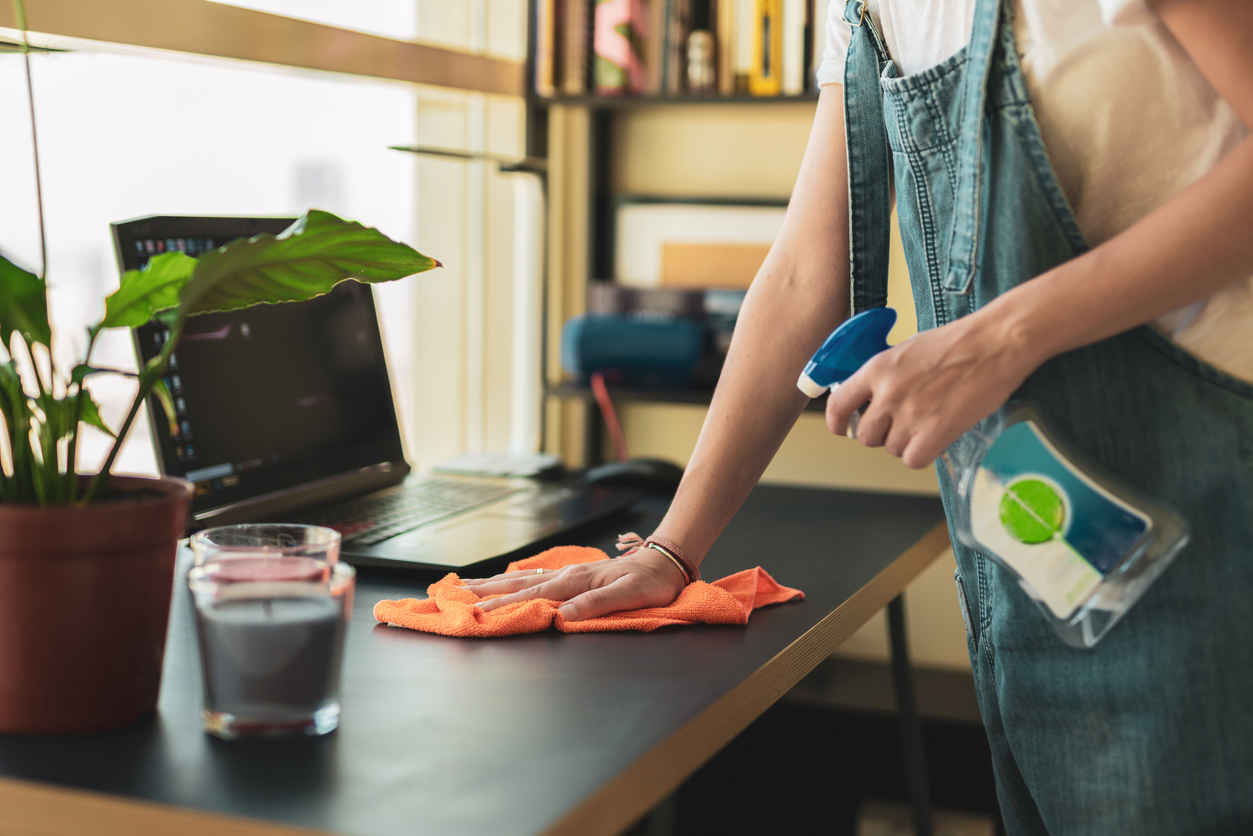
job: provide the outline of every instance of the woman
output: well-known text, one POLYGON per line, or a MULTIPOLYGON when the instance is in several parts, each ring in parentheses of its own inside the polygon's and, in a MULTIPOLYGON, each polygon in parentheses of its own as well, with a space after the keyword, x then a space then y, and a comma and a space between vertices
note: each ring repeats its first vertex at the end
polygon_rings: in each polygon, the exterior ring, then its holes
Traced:
MULTIPOLYGON (((683 482, 657 533, 661 547, 541 576, 523 572, 470 583, 481 594, 510 593, 482 605, 486 610, 531 597, 558 599, 569 620, 671 602, 688 578, 667 551, 698 563, 753 486, 805 404, 792 384, 810 354, 849 312, 885 302, 888 217, 894 191, 922 333, 873 359, 828 399, 827 424, 844 434, 850 413, 868 402, 856 436, 920 468, 1013 395, 1033 399, 1054 431, 1117 477, 1186 516, 1193 538, 1172 567, 1096 649, 1081 652, 1060 642, 1021 590, 988 560, 956 543, 960 599, 1005 822, 1009 833, 1253 833, 1253 451, 1253 144, 1253 5, 1241 0, 972 0, 833 2, 817 116, 783 229, 748 293, 721 381, 683 482)), ((951 516, 951 487, 940 469, 941 492, 951 516)))

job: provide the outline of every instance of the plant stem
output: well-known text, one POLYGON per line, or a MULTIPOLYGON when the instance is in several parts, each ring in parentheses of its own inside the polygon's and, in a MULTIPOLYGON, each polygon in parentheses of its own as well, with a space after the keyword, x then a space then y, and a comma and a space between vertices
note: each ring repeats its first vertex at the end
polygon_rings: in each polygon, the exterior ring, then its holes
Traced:
POLYGON ((111 469, 134 420, 152 384, 145 382, 147 378, 141 375, 139 389, 132 403, 125 420, 117 435, 106 460, 100 471, 92 478, 87 491, 83 498, 83 504, 89 504, 100 498, 108 481, 111 469))
MULTIPOLYGON (((64 490, 66 502, 71 504, 76 501, 77 491, 76 448, 80 425, 82 409, 82 400, 85 389, 85 377, 78 382, 79 389, 75 397, 73 420, 67 452, 67 460, 64 490)), ((83 361, 83 365, 89 365, 95 342, 100 332, 98 328, 88 328, 89 339, 83 361)))
POLYGON ((37 209, 41 255, 41 277, 46 280, 48 272, 47 244, 45 228, 42 187, 33 90, 25 9, 23 0, 12 0, 16 21, 21 32, 23 56, 28 99, 28 108, 31 126, 37 209))
MULTIPOLYGON (((17 25, 21 33, 24 68, 31 128, 41 260, 41 277, 46 281, 48 269, 47 244, 43 203, 41 168, 40 164, 32 78, 27 31, 26 11, 23 0, 12 0, 17 25)), ((19 492, 24 480, 19 474, 19 457, 25 460, 21 469, 28 469, 29 483, 33 488, 40 504, 44 503, 44 486, 40 480, 30 441, 30 421, 25 421, 26 426, 10 433, 14 463, 15 493, 19 492)), ((30 345, 26 344, 27 352, 41 394, 52 397, 51 387, 45 384, 39 369, 39 364, 30 345)), ((51 358, 51 346, 49 346, 50 364, 50 373, 55 379, 55 365, 51 358)), ((52 452, 52 467, 57 468, 55 448, 52 452)), ((44 465, 45 475, 48 453, 44 450, 44 465)))
POLYGON ((155 382, 161 378, 168 365, 169 357, 182 334, 183 320, 181 316, 169 326, 169 333, 160 354, 139 373, 138 389, 122 426, 118 431, 115 441, 101 470, 93 478, 83 499, 84 505, 96 501, 101 497, 108 482, 111 469, 129 432, 135 418, 155 382))

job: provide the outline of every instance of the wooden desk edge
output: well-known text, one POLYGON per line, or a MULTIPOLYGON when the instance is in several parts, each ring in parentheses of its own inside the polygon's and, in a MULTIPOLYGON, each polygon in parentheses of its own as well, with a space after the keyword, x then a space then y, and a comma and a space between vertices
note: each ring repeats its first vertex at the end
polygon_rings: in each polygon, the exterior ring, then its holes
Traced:
POLYGON ((150 836, 168 836, 175 833, 185 836, 328 836, 324 832, 305 829, 270 822, 214 813, 139 799, 73 789, 8 778, 0 778, 0 806, 4 819, 0 832, 7 836, 150 836))
POLYGON ((762 666, 730 692, 613 779, 546 832, 545 836, 614 836, 647 813, 765 711, 895 597, 950 545, 947 525, 942 521, 830 614, 762 666))
MULTIPOLYGON (((940 523, 839 607, 751 675, 746 680, 602 788, 549 830, 547 836, 613 836, 659 803, 898 594, 950 544, 945 523, 940 523)), ((326 831, 312 830, 149 801, 0 777, 0 809, 5 811, 4 835, 11 836, 163 836, 176 832, 184 836, 325 836, 326 831)))

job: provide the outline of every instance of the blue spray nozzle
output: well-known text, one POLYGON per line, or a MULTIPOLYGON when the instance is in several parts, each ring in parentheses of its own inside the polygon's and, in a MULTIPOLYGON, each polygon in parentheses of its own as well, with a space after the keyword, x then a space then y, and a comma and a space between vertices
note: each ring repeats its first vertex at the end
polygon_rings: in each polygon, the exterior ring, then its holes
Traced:
POLYGON ((872 357, 888 348, 886 339, 897 319, 897 312, 888 306, 870 309, 848 319, 831 334, 807 364, 798 381, 798 388, 811 398, 818 397, 834 384, 843 382, 872 357))

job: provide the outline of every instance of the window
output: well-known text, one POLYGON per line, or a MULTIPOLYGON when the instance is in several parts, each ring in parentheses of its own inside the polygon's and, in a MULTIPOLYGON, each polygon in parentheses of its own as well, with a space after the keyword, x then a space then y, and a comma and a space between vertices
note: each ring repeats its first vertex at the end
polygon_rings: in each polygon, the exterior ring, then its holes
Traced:
MULTIPOLYGON (((49 255, 50 303, 59 354, 68 362, 81 354, 84 327, 101 316, 101 299, 116 286, 118 276, 108 223, 149 214, 296 215, 312 206, 365 222, 445 262, 448 268, 378 289, 383 330, 409 449, 421 463, 490 444, 501 432, 485 411, 500 408, 508 391, 482 394, 492 384, 491 369, 508 368, 508 300, 493 289, 508 286, 511 224, 509 182, 486 163, 426 159, 387 148, 420 144, 521 156, 523 126, 521 97, 457 91, 375 78, 147 52, 87 51, 76 41, 77 51, 32 55, 49 255)), ((523 0, 397 3, 377 0, 361 4, 301 2, 303 17, 400 38, 420 35, 426 40, 517 60, 525 42, 523 0)), ((0 251, 25 266, 38 267, 39 253, 31 150, 20 55, 0 53, 0 109, 11 117, 0 122, 0 160, 5 167, 6 199, 0 202, 0 251)), ((127 380, 97 376, 90 383, 109 425, 119 427, 133 387, 127 380)), ((137 420, 116 468, 120 472, 155 472, 146 422, 137 420)), ((92 359, 100 366, 135 367, 128 335, 119 332, 100 339, 92 359)), ((108 449, 108 438, 88 428, 80 444, 80 469, 98 467, 108 449)), ((257 0, 236 4, 289 15, 292 2, 257 0)))

